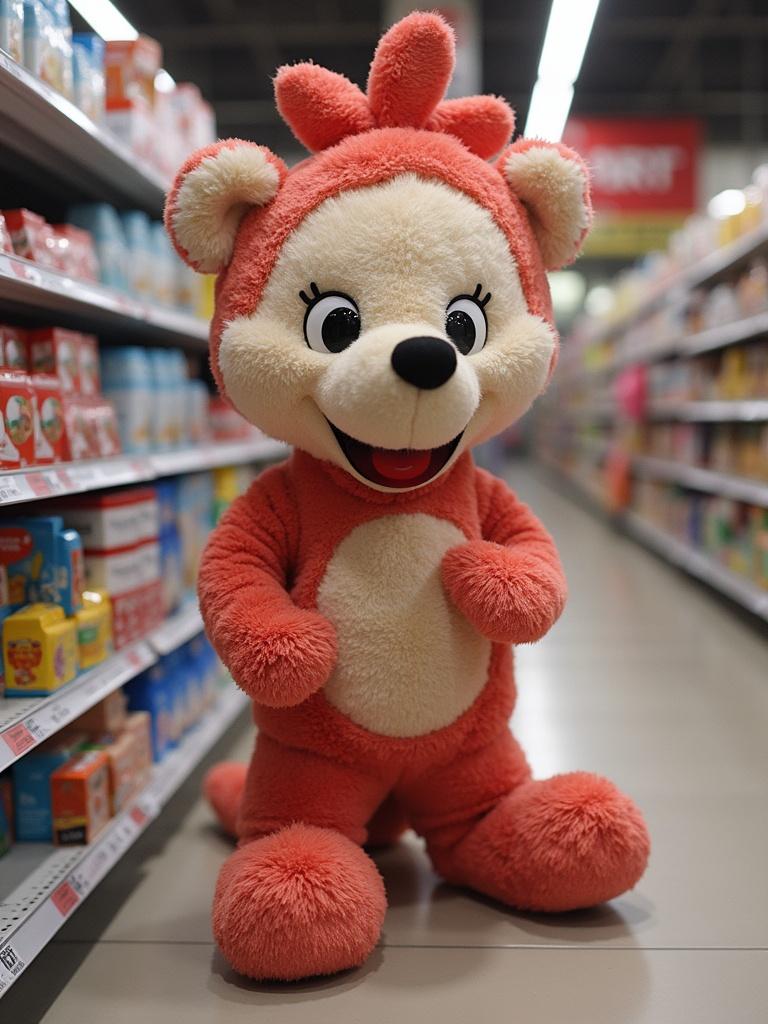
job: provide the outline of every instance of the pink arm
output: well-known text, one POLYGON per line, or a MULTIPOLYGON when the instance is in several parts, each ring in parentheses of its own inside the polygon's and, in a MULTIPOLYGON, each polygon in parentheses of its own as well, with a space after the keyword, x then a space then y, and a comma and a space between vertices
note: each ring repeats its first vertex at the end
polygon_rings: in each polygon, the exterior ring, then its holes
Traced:
POLYGON ((326 683, 336 659, 336 637, 332 625, 317 612, 296 607, 286 589, 289 576, 293 533, 297 527, 296 509, 282 479, 282 468, 278 467, 263 474, 242 497, 236 500, 213 532, 204 553, 198 579, 200 605, 208 636, 237 683, 254 701, 272 707, 286 707, 301 703, 326 683))
POLYGON ((466 543, 448 551, 443 562, 443 582, 454 604, 482 635, 497 642, 527 643, 540 639, 552 626, 562 611, 566 596, 566 583, 554 543, 542 525, 524 504, 518 501, 505 484, 482 471, 478 471, 478 493, 482 522, 483 539, 466 543))

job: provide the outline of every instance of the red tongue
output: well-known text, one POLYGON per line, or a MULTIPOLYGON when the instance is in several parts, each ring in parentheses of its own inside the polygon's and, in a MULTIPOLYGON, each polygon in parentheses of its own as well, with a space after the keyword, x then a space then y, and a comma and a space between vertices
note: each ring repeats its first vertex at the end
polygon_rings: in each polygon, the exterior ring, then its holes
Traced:
POLYGON ((394 480, 409 480, 417 478, 428 470, 431 459, 431 450, 419 451, 374 449, 372 453, 372 462, 375 469, 381 476, 394 480))

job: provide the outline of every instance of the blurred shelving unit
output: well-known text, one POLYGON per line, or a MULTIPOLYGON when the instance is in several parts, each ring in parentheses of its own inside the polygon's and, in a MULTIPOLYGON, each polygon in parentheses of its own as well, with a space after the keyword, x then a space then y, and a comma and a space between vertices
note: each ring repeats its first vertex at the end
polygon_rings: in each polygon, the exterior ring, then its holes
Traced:
POLYGON ((764 620, 768 615, 768 372, 760 384, 742 393, 731 385, 715 393, 701 389, 702 367, 713 361, 719 366, 763 345, 768 361, 768 291, 760 308, 749 308, 720 323, 703 323, 686 314, 718 287, 731 289, 756 262, 768 269, 768 212, 763 211, 764 220, 685 268, 663 274, 617 316, 588 324, 564 344, 559 370, 538 411, 534 438, 539 459, 588 497, 591 503, 623 526, 631 536, 764 620), (731 464, 711 438, 738 431, 761 432, 764 461, 754 456, 748 466, 731 464), (749 534, 751 549, 738 534, 720 550, 713 540, 728 536, 728 515, 749 534), (708 514, 721 517, 716 530, 707 525, 708 514))
MULTIPOLYGON (((48 844, 17 844, 0 862, 0 997, 162 810, 179 786, 248 704, 230 680, 209 710, 172 753, 155 767, 150 782, 90 845, 58 849, 48 844)), ((0 162, 33 188, 62 200, 62 206, 81 200, 107 202, 121 208, 141 209, 153 218, 161 217, 167 183, 157 171, 139 159, 109 131, 88 119, 78 108, 0 52, 0 162)), ((98 284, 87 283, 13 255, 0 253, 0 312, 29 320, 39 319, 140 344, 181 347, 191 353, 206 351, 208 324, 192 315, 124 295, 98 284)), ((201 632, 204 627, 196 601, 192 598, 145 638, 126 646, 47 697, 0 699, 0 772, 6 769, 118 688, 201 632)), ((63 496, 152 481, 167 476, 237 465, 264 464, 284 455, 287 447, 261 436, 139 455, 128 455, 0 472, 0 509, 63 496)))

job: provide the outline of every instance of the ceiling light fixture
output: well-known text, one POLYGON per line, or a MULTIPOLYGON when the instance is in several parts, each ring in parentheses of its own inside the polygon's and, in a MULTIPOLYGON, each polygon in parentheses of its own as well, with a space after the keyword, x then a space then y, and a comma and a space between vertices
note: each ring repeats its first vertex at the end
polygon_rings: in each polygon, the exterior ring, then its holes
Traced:
POLYGON ((574 92, 574 85, 578 78, 600 0, 553 0, 537 72, 537 80, 533 89, 524 133, 526 137, 539 137, 555 142, 561 138, 569 114, 574 92))
POLYGON ((72 6, 105 41, 132 40, 137 38, 139 33, 115 6, 108 0, 70 0, 72 6))

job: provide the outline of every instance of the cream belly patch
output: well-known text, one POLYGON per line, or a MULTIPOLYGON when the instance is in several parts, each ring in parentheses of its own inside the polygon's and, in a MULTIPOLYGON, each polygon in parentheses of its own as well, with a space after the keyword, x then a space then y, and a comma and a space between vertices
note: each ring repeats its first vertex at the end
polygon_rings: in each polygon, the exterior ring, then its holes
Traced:
POLYGON ((328 566, 318 594, 318 609, 335 624, 338 635, 338 664, 324 691, 328 700, 358 724, 380 734, 402 737, 417 736, 451 724, 471 705, 486 683, 491 644, 477 633, 448 600, 441 583, 440 564, 446 551, 467 539, 452 523, 424 514, 391 514, 356 527, 338 546, 328 566))

